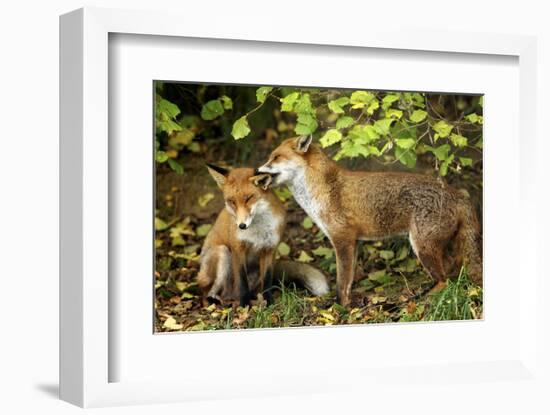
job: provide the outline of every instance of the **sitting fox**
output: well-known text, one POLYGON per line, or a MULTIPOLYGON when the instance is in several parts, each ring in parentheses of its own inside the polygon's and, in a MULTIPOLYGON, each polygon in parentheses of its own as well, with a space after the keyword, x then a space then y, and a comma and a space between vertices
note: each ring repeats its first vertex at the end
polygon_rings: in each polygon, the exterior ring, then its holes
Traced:
POLYGON ((284 206, 269 188, 272 179, 270 174, 256 174, 252 168, 238 168, 230 171, 213 165, 207 165, 209 172, 223 192, 225 205, 207 236, 201 251, 201 266, 197 279, 200 288, 209 299, 224 302, 238 299, 241 306, 247 305, 256 294, 262 293, 268 304, 272 301, 271 287, 273 276, 299 282, 315 295, 325 295, 329 290, 325 275, 309 265, 287 261, 279 261, 274 265, 275 253, 284 232, 286 212, 284 206))
POLYGON ((355 268, 357 240, 377 240, 397 235, 407 235, 414 251, 423 266, 437 285, 443 286, 447 268, 459 264, 466 265, 472 279, 480 283, 482 279, 482 261, 480 247, 479 223, 468 197, 440 180, 426 175, 409 173, 350 171, 339 166, 322 152, 318 146, 311 144, 312 136, 304 136, 286 140, 273 150, 267 162, 257 171, 272 174, 274 185, 287 185, 297 202, 329 239, 335 249, 337 264, 337 301, 344 306, 349 304, 355 268), (445 256, 449 243, 455 258, 451 262, 445 256))

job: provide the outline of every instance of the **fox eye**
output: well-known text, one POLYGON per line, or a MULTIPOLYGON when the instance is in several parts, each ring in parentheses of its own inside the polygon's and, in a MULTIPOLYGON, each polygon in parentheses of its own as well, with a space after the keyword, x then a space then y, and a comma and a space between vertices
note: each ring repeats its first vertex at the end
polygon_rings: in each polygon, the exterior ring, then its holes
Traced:
POLYGON ((245 198, 245 203, 248 203, 254 196, 255 195, 250 195, 246 197, 245 198))
POLYGON ((281 156, 277 155, 276 155, 273 157, 273 161, 275 161, 281 156))
POLYGON ((235 206, 235 203, 233 199, 228 199, 227 198, 226 203, 233 207, 235 206))

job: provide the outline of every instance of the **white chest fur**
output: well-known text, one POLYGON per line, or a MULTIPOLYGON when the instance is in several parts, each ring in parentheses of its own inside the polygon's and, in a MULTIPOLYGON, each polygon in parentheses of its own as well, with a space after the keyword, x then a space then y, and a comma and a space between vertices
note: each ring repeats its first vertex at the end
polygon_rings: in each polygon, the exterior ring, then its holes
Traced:
POLYGON ((275 249, 280 242, 279 229, 281 219, 277 216, 273 214, 267 203, 258 202, 258 203, 255 207, 256 212, 250 225, 246 230, 237 230, 237 238, 250 244, 254 250, 267 249, 275 249))
POLYGON ((322 205, 320 201, 315 199, 311 191, 308 186, 304 171, 302 171, 294 176, 293 180, 288 186, 296 201, 327 237, 330 239, 326 225, 321 217, 321 207, 322 205))

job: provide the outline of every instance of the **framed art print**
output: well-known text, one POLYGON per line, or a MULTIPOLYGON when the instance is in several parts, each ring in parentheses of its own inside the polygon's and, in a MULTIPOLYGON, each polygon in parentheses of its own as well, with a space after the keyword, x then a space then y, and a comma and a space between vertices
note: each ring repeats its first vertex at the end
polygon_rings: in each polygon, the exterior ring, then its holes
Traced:
POLYGON ((388 31, 377 27, 369 38, 342 33, 329 40, 312 27, 276 34, 258 26, 248 34, 222 23, 209 29, 171 13, 150 13, 86 8, 61 17, 61 398, 82 406, 166 402, 330 391, 347 393, 367 386, 385 393, 391 375, 409 385, 420 372, 425 382, 440 382, 445 396, 457 381, 472 389, 483 382, 489 395, 494 380, 540 382, 536 334, 541 324, 533 312, 539 305, 526 289, 540 278, 535 266, 539 252, 528 242, 536 239, 536 193, 531 183, 533 149, 539 143, 523 103, 535 100, 533 38, 480 34, 484 42, 471 43, 467 34, 388 31), (505 226, 514 218, 521 218, 522 226, 505 226), (232 374, 231 382, 216 374, 232 374))

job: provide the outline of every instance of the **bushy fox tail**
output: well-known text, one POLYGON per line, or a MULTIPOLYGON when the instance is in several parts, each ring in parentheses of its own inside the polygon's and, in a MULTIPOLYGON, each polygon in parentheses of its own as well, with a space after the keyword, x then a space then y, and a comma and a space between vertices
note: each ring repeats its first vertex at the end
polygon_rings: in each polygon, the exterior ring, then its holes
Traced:
POLYGON ((459 224, 455 242, 456 242, 456 257, 458 265, 463 265, 467 268, 469 277, 478 284, 482 284, 482 262, 480 226, 474 209, 468 197, 466 197, 459 202, 459 224))
POLYGON ((326 276, 319 270, 310 265, 301 262, 297 262, 286 260, 277 260, 274 264, 274 277, 280 281, 289 282, 295 282, 301 285, 311 292, 314 296, 321 296, 327 294, 329 291, 329 286, 326 276))

